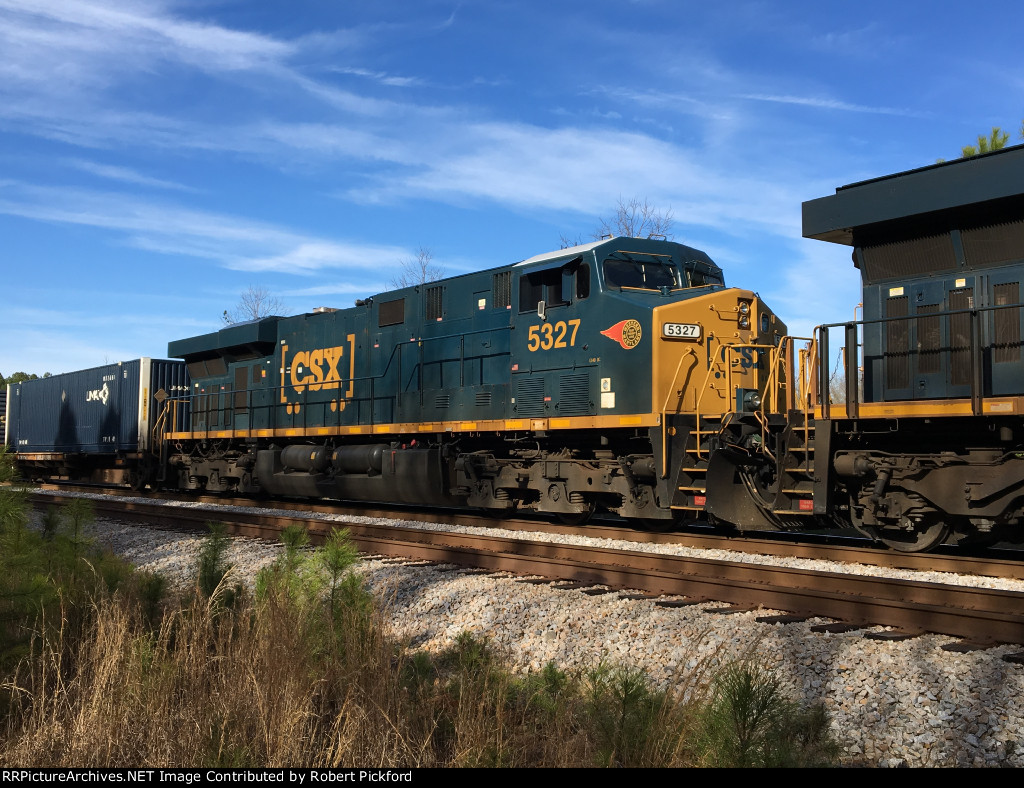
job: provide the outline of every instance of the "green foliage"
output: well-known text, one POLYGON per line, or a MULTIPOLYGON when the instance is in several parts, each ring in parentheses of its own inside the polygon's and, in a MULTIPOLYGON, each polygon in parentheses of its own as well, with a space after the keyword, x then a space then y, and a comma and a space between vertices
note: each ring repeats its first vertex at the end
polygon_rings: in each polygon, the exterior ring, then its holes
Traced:
POLYGON ((76 536, 85 522, 91 517, 91 504, 82 507, 80 498, 70 501, 59 513, 52 508, 43 515, 43 532, 28 530, 28 504, 26 492, 15 488, 0 488, 0 673, 8 670, 33 649, 34 645, 50 626, 57 626, 67 633, 79 632, 95 612, 95 602, 122 587, 132 575, 131 567, 110 554, 90 549, 88 543, 76 536), (65 520, 77 524, 77 530, 70 533, 58 526, 65 520))
POLYGON ((962 147, 962 154, 963 158, 967 158, 1001 149, 1005 146, 1009 138, 1009 133, 1004 132, 997 126, 992 128, 990 135, 986 137, 982 135, 978 135, 976 146, 970 145, 962 147))
POLYGON ((256 593, 258 599, 267 600, 276 594, 283 593, 290 601, 304 609, 315 606, 323 585, 323 578, 317 570, 316 561, 312 556, 302 551, 309 543, 309 534, 301 525, 291 525, 282 530, 280 538, 286 550, 271 566, 261 569, 256 578, 256 593))
MULTIPOLYGON (((225 555, 230 542, 226 532, 226 526, 222 523, 208 522, 207 526, 209 533, 204 539, 198 559, 197 576, 197 585, 200 592, 207 599, 212 598, 220 586, 230 567, 226 562, 225 555)), ((230 600, 225 603, 230 607, 230 600)))
POLYGON ((561 669, 553 662, 548 662, 538 674, 529 674, 524 684, 528 698, 528 704, 547 717, 553 716, 561 704, 575 689, 567 673, 561 669))
POLYGON ((638 669, 602 665, 590 672, 587 683, 587 710, 598 738, 598 759, 600 765, 631 767, 658 765, 648 761, 650 751, 657 737, 668 732, 657 724, 664 721, 667 699, 664 693, 654 691, 650 688, 646 675, 638 669))
MULTIPOLYGON (((0 373, 0 386, 5 386, 9 384, 14 384, 21 383, 26 381, 39 379, 39 376, 34 373, 16 372, 6 378, 0 373)), ((47 372, 42 375, 42 378, 47 378, 51 377, 51 373, 47 372)))
POLYGON ((93 502, 86 498, 74 498, 64 505, 63 513, 71 527, 73 541, 77 544, 82 544, 82 529, 95 520, 95 512, 93 502))
POLYGON ((136 575, 137 585, 137 594, 142 614, 151 627, 158 623, 162 606, 167 588, 167 581, 164 576, 149 572, 141 572, 136 575))
POLYGON ((4 533, 6 537, 16 537, 25 526, 28 520, 28 499, 26 490, 9 487, 0 489, 0 532, 4 533))
POLYGON ((60 510, 56 506, 52 505, 47 507, 41 518, 42 532, 45 540, 52 541, 56 535, 61 525, 62 521, 60 510))
POLYGON ((358 550, 350 539, 348 531, 343 529, 336 529, 330 533, 320 552, 321 564, 327 576, 330 591, 329 602, 332 618, 336 617, 338 604, 348 607, 357 603, 358 591, 354 583, 354 575, 344 575, 359 559, 358 550))
POLYGON ((735 663, 725 667, 716 678, 712 698, 703 710, 699 750, 705 765, 719 767, 787 767, 827 765, 836 755, 839 749, 829 736, 827 714, 821 706, 802 707, 788 699, 783 690, 781 680, 772 671, 753 663, 735 663))
POLYGON ((0 483, 9 483, 18 480, 18 474, 14 456, 5 444, 0 444, 0 483))

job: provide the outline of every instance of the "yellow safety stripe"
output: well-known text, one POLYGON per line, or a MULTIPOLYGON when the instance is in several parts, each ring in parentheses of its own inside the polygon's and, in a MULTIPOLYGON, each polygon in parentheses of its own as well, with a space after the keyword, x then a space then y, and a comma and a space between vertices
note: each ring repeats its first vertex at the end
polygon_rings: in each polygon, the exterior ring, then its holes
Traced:
POLYGON ((334 436, 397 434, 525 431, 536 431, 570 429, 609 429, 625 427, 651 427, 660 425, 660 415, 651 413, 614 416, 589 416, 558 418, 536 418, 485 420, 471 422, 461 421, 420 422, 346 426, 244 430, 201 430, 167 433, 165 440, 211 439, 218 438, 311 437, 334 436))
MULTIPOLYGON (((970 398, 952 400, 935 400, 859 403, 857 410, 859 419, 912 417, 916 418, 933 417, 973 416, 970 398)), ((982 412, 986 415, 1024 415, 1024 397, 1001 397, 992 399, 987 399, 982 402, 982 412)), ((845 404, 838 403, 830 405, 830 419, 847 419, 845 404)), ((822 418, 821 407, 816 406, 814 416, 818 419, 822 418)))

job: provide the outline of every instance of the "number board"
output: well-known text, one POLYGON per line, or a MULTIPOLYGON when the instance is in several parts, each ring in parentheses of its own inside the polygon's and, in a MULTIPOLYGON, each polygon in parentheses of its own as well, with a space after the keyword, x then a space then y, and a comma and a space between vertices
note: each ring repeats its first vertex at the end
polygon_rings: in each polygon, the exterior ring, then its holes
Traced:
POLYGON ((677 323, 664 323, 662 333, 663 337, 668 338, 693 339, 699 339, 701 336, 701 328, 700 324, 677 323))

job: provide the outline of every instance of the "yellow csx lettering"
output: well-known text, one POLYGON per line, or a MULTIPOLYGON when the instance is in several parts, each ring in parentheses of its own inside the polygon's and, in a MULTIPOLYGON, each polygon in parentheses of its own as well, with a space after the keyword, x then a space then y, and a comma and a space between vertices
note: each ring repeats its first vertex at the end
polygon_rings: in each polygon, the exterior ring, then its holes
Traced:
POLYGON ((293 389, 298 393, 303 393, 308 385, 310 392, 341 387, 341 379, 338 367, 343 355, 344 346, 296 352, 290 362, 290 378, 293 389))

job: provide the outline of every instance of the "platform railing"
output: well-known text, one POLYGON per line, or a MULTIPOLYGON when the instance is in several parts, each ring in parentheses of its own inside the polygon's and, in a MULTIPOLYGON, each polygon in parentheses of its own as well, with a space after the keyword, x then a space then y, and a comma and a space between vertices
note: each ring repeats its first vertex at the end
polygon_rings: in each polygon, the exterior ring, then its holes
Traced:
MULTIPOLYGON (((1020 310, 1024 304, 1016 303, 930 313, 923 313, 822 325, 815 328, 814 354, 811 361, 816 383, 811 404, 820 408, 821 418, 830 418, 833 404, 830 389, 832 374, 830 340, 830 329, 843 330, 845 352, 843 360, 845 412, 846 418, 855 419, 859 417, 861 404, 870 396, 862 392, 860 383, 861 353, 864 329, 869 326, 887 326, 908 321, 938 320, 940 343, 924 350, 919 342, 911 346, 909 329, 906 349, 892 350, 880 338, 879 345, 883 358, 900 354, 908 355, 908 362, 925 352, 940 354, 947 359, 947 371, 955 353, 966 354, 968 369, 967 382, 960 385, 967 386, 973 416, 984 413, 985 387, 985 352, 998 344, 994 326, 987 326, 984 317, 1002 310, 1020 310), (965 316, 966 336, 953 329, 953 318, 965 316), (986 329, 994 341, 986 343, 982 341, 986 329)), ((1016 343, 1024 351, 1019 334, 1016 343)), ((943 393, 934 399, 950 398, 943 393)), ((914 376, 908 373, 908 380, 914 376)))

